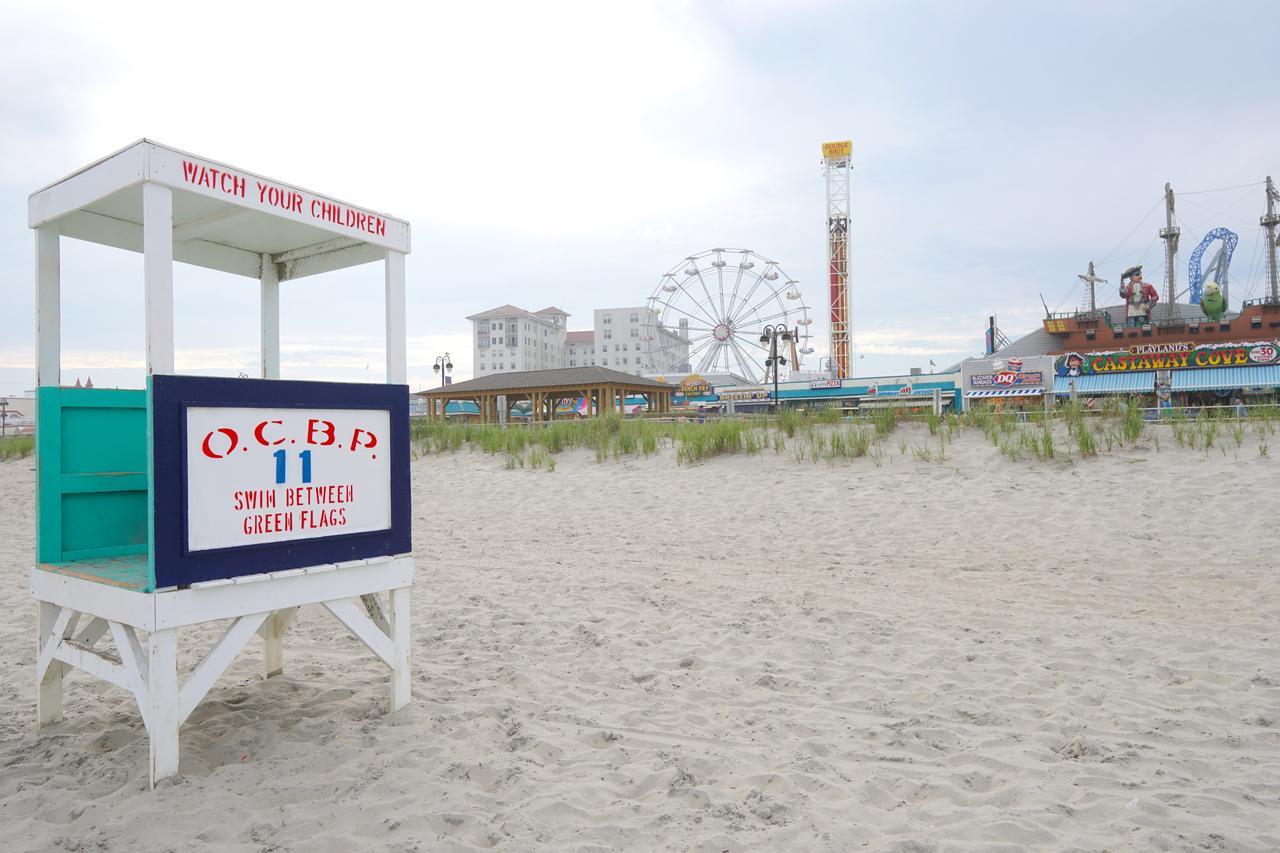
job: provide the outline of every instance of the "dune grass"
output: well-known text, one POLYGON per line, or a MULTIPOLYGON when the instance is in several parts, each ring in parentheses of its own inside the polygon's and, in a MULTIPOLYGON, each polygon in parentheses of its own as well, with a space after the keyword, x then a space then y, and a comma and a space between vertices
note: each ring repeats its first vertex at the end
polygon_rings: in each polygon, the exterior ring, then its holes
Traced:
POLYGON ((0 439, 0 461, 23 458, 33 455, 35 444, 34 436, 25 435, 23 436, 7 436, 0 439))
MULTIPOLYGON (((851 418, 836 408, 805 410, 785 409, 777 415, 675 419, 624 418, 615 414, 593 419, 559 421, 543 425, 512 424, 505 430, 496 425, 415 421, 411 425, 412 442, 417 454, 439 454, 467 448, 506 457, 507 467, 555 470, 555 455, 578 448, 592 452, 597 461, 650 456, 669 448, 680 465, 696 464, 724 455, 789 452, 795 462, 832 463, 868 457, 877 467, 891 458, 883 447, 897 433, 899 454, 921 462, 946 463, 948 443, 954 443, 956 433, 974 429, 984 434, 1000 455, 1012 462, 1085 459, 1119 448, 1147 446, 1160 451, 1159 429, 1170 431, 1177 445, 1206 452, 1213 448, 1239 451, 1249 430, 1257 439, 1259 456, 1268 455, 1271 437, 1280 426, 1280 406, 1257 407, 1243 420, 1225 411, 1205 410, 1192 420, 1179 410, 1153 425, 1138 406, 1123 400, 1108 400, 1093 410, 1079 403, 1064 402, 1049 411, 974 410, 963 414, 909 413, 899 408, 877 408, 851 418), (905 423, 914 425, 920 432, 896 433, 905 423)), ((14 454, 0 445, 0 459, 14 454)))

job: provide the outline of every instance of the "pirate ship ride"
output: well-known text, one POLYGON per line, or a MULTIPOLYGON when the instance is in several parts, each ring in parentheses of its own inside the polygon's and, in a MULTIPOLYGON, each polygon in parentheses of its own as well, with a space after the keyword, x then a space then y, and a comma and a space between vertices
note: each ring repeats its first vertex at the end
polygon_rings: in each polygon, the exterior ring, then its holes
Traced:
POLYGON ((1212 228, 1190 256, 1187 290, 1177 290, 1176 257, 1181 229, 1175 223, 1174 193, 1169 184, 1165 186, 1166 224, 1158 234, 1165 244, 1165 275, 1163 300, 1152 285, 1143 280, 1141 265, 1124 270, 1118 294, 1124 303, 1104 308, 1098 306, 1097 287, 1108 283, 1096 275, 1091 262, 1088 274, 1079 277, 1087 286, 1087 302, 1078 311, 1062 313, 1046 312, 1042 328, 1056 340, 1051 352, 1064 353, 1105 349, 1162 350, 1176 344, 1182 348, 1277 339, 1280 335, 1280 270, 1277 266, 1277 227, 1280 221, 1274 205, 1280 198, 1269 175, 1266 179, 1266 213, 1260 218, 1267 260, 1268 290, 1262 298, 1242 301, 1238 312, 1229 310, 1229 264, 1238 238, 1226 228, 1212 228), (1207 267, 1201 265, 1204 254, 1216 241, 1220 246, 1207 267))

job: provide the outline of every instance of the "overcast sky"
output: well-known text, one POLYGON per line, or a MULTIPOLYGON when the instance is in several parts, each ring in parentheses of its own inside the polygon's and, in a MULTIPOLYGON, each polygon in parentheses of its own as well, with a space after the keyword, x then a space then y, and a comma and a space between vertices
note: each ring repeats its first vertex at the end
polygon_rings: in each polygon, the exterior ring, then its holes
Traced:
MULTIPOLYGON (((1178 201, 1184 236, 1179 270, 1204 231, 1221 224, 1241 234, 1231 276, 1233 301, 1261 294, 1264 278, 1258 227, 1264 175, 1279 171, 1280 3, 817 2, 703 3, 364 3, 355 4, 0 4, 0 394, 33 386, 33 238, 25 223, 29 192, 142 136, 409 220, 414 228, 408 280, 411 385, 428 384, 434 355, 449 350, 461 379, 471 376, 468 314, 509 302, 534 310, 554 303, 571 313, 570 328, 590 328, 592 308, 642 304, 664 272, 686 255, 716 246, 746 247, 780 262, 815 308, 816 357, 825 354, 824 197, 818 148, 823 140, 853 139, 852 276, 856 373, 876 376, 978 353, 987 312, 1011 335, 1035 326, 1042 293, 1052 309, 1078 305, 1077 278, 1092 258, 1115 287, 1124 266, 1144 260, 1159 281, 1158 203, 1166 180, 1188 195, 1178 201)), ((63 381, 91 375, 97 384, 141 387, 144 357, 141 256, 63 240, 63 381)), ((283 375, 294 378, 380 380, 383 374, 381 270, 367 266, 283 285, 283 375)), ((179 265, 176 272, 177 367, 181 372, 257 374, 257 286, 254 281, 179 265)))

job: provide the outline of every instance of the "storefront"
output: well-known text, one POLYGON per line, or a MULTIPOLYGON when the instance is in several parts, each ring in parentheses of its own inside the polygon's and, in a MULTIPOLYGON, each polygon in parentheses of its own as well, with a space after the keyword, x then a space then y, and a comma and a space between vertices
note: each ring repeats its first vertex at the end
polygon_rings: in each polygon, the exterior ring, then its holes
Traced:
POLYGON ((1064 354, 1056 357, 1054 364, 1054 393, 1061 396, 1087 397, 1110 394, 1136 395, 1140 401, 1153 404, 1156 400, 1174 406, 1215 404, 1235 397, 1272 398, 1280 387, 1280 343, 1273 341, 1197 345, 1184 343, 1138 345, 1122 350, 1064 354))
POLYGON ((1004 358, 968 359, 961 364, 961 380, 965 411, 977 407, 1027 409, 1044 407, 1046 396, 1052 394, 1054 359, 1050 356, 1034 356, 1023 358, 1012 357, 1004 358))

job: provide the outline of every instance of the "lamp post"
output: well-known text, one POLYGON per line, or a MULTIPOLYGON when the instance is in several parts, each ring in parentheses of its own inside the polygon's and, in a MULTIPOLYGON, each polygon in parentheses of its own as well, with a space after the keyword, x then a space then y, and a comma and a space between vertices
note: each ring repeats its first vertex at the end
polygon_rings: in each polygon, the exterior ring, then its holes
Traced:
POLYGON ((433 371, 440 374, 442 388, 446 385, 445 380, 449 370, 453 368, 450 355, 447 353, 436 358, 433 367, 433 371))
POLYGON ((779 410, 778 388, 779 382, 779 365, 786 365, 786 358, 778 353, 778 342, 790 343, 793 339, 793 332, 782 324, 765 326, 760 338, 760 343, 769 345, 769 355, 765 361, 766 368, 772 370, 774 387, 773 396, 773 411, 776 416, 779 410))

